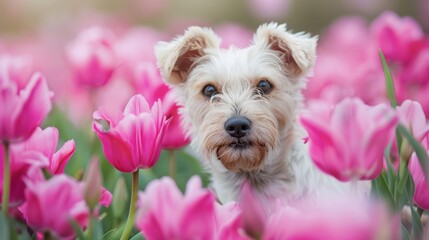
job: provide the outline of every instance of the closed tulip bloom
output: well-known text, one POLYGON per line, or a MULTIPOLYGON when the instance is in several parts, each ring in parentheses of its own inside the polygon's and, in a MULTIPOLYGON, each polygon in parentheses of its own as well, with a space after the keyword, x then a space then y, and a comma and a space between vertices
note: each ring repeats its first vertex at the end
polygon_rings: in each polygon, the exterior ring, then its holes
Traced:
POLYGON ((323 171, 335 177, 341 181, 360 180, 368 180, 376 178, 381 172, 383 167, 383 162, 384 150, 392 140, 398 119, 393 110, 388 105, 378 105, 373 107, 366 105, 359 99, 345 99, 334 107, 328 112, 324 112, 319 109, 327 109, 316 106, 310 107, 308 114, 301 117, 301 122, 309 134, 310 144, 310 154, 315 164, 323 171))
POLYGON ((67 47, 67 56, 74 74, 74 80, 80 85, 91 87, 98 87, 106 84, 110 80, 114 70, 118 66, 117 57, 114 51, 113 38, 113 34, 107 29, 96 27, 92 27, 81 32, 77 38, 67 47))
POLYGON ((147 187, 144 193, 141 193, 139 199, 139 209, 137 213, 136 222, 137 227, 148 240, 155 239, 213 239, 214 235, 215 217, 215 198, 213 194, 207 190, 201 188, 201 181, 197 176, 190 179, 187 185, 184 196, 171 178, 166 177, 159 180, 152 181, 147 187))
POLYGON ((415 185, 415 189, 414 196, 413 198, 415 203, 421 208, 427 210, 429 210, 429 187, 425 176, 421 166, 417 157, 414 153, 409 162, 408 166, 415 185))
POLYGON ((17 142, 22 141, 30 137, 37 127, 39 126, 50 111, 52 106, 52 98, 53 94, 49 90, 46 81, 42 75, 38 73, 34 74, 24 88, 19 88, 19 84, 9 77, 11 76, 0 67, 0 142, 17 142))
POLYGON ((162 113, 161 101, 156 102, 151 109, 144 97, 140 95, 135 95, 129 101, 123 113, 119 113, 114 116, 108 114, 102 110, 96 111, 93 116, 94 118, 93 128, 102 142, 103 150, 108 161, 117 169, 122 172, 134 172, 141 168, 151 168, 157 161, 160 154, 162 141, 167 129, 169 121, 162 113), (108 126, 103 126, 103 122, 108 124, 108 126))

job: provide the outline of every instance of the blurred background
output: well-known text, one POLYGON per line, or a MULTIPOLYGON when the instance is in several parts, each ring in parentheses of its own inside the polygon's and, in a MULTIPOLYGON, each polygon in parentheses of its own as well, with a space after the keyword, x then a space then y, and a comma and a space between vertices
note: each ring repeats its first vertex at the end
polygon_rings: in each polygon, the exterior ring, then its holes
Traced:
POLYGON ((78 25, 96 21, 107 23, 112 21, 117 24, 132 25, 146 25, 165 30, 178 31, 190 24, 197 24, 213 26, 228 23, 234 23, 242 25, 254 30, 261 22, 270 21, 286 22, 292 29, 309 31, 314 34, 320 34, 333 20, 346 15, 361 15, 370 21, 386 10, 392 10, 399 14, 412 16, 418 20, 427 30, 429 26, 429 19, 428 12, 429 0, 327 0, 323 1, 305 0, 238 0, 234 1, 226 0, 211 1, 207 0, 132 0, 124 1, 102 0, 78 0, 68 1, 46 0, 0 0, 0 32, 2 36, 19 34, 51 28, 61 29, 65 31, 78 25))

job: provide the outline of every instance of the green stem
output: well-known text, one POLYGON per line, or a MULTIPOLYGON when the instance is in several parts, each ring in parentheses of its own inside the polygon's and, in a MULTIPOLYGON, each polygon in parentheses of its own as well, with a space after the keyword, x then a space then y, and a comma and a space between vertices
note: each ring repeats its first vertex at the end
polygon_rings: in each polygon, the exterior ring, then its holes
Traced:
POLYGON ((175 179, 176 177, 176 166, 175 151, 173 150, 168 150, 169 156, 169 161, 170 165, 169 174, 172 179, 175 179))
POLYGON ((128 218, 125 226, 124 231, 120 239, 123 240, 128 240, 133 228, 134 224, 136 208, 137 196, 138 192, 139 174, 139 170, 138 170, 134 172, 133 171, 132 184, 132 190, 128 218))
POLYGON ((94 239, 93 232, 94 224, 93 220, 94 221, 93 213, 91 210, 91 215, 90 217, 88 226, 86 231, 85 234, 86 239, 94 239))
POLYGON ((10 177, 11 179, 10 172, 10 165, 9 146, 9 141, 8 143, 7 141, 3 143, 4 145, 5 156, 4 161, 4 169, 2 198, 2 210, 5 217, 9 216, 8 215, 9 202, 10 192, 10 177))
POLYGON ((417 213, 420 218, 421 218, 424 212, 424 209, 423 209, 419 207, 417 207, 417 213))

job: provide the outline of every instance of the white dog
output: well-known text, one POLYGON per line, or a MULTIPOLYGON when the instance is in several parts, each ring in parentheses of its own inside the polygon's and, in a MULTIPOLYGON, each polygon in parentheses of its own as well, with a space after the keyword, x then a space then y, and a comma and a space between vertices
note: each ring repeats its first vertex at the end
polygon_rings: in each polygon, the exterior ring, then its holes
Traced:
POLYGON ((303 140, 305 136, 296 118, 303 101, 301 92, 306 83, 306 78, 315 61, 317 37, 311 37, 307 34, 287 32, 285 25, 270 23, 259 27, 250 46, 243 49, 234 48, 220 49, 220 39, 211 29, 196 27, 191 27, 181 36, 168 43, 162 42, 157 45, 155 50, 161 72, 166 83, 172 86, 179 97, 179 104, 183 105, 183 123, 192 138, 192 145, 199 154, 205 158, 203 162, 211 171, 214 189, 222 202, 238 200, 241 188, 244 182, 248 182, 258 195, 268 199, 280 199, 290 202, 304 197, 319 198, 334 193, 343 193, 349 190, 349 184, 341 183, 316 169, 309 157, 307 147, 303 140))

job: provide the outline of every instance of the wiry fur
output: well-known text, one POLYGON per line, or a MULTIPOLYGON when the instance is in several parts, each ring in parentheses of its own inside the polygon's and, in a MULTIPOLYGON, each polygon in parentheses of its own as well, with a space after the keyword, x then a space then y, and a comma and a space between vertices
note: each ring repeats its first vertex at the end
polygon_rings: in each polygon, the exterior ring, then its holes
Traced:
POLYGON ((303 33, 294 34, 286 31, 286 26, 271 23, 260 26, 253 38, 253 44, 247 48, 241 49, 234 48, 224 49, 219 48, 220 39, 208 28, 190 27, 183 35, 168 43, 160 43, 156 48, 158 63, 165 81, 173 87, 179 97, 179 102, 183 107, 183 123, 192 137, 192 145, 205 160, 203 162, 212 174, 214 187, 221 202, 237 200, 242 185, 246 180, 262 196, 268 199, 280 198, 286 201, 291 201, 307 196, 318 198, 329 192, 345 192, 349 187, 316 170, 309 158, 307 148, 302 139, 304 135, 296 119, 297 112, 302 102, 301 90, 305 85, 305 77, 313 66, 315 59, 316 38, 303 33), (234 146, 238 140, 229 136, 224 129, 224 123, 233 116, 243 116, 251 120, 251 132, 239 140, 250 144, 248 148, 237 150, 234 146), (269 94, 263 94, 255 88, 261 79, 266 79, 274 86, 269 94), (202 94, 202 89, 208 84, 215 86, 219 93, 209 99, 202 94))

